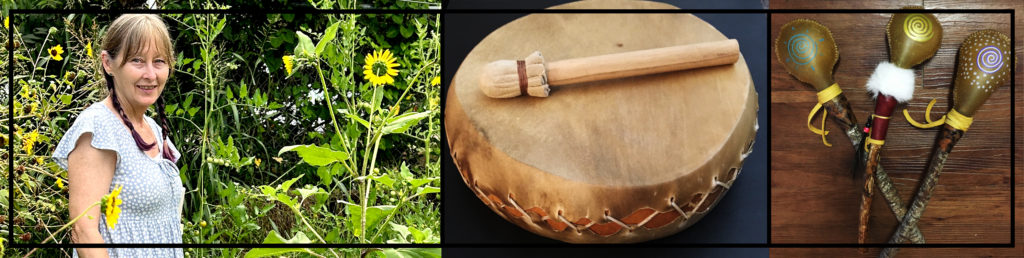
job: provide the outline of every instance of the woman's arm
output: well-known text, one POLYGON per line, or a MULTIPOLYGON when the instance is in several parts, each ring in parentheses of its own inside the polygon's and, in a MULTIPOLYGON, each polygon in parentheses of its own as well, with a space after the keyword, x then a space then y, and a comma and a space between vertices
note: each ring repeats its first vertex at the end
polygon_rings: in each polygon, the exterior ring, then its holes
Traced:
MULTIPOLYGON (((69 210, 72 217, 79 215, 87 208, 107 194, 114 174, 117 159, 117 155, 114 151, 97 149, 91 145, 92 133, 85 133, 80 136, 76 143, 75 148, 68 154, 69 200, 69 210)), ((101 211, 99 207, 87 211, 87 215, 94 219, 80 219, 72 227, 72 238, 74 243, 105 243, 98 230, 101 211)), ((83 249, 77 249, 79 257, 108 257, 107 249, 103 248, 95 248, 83 249)))

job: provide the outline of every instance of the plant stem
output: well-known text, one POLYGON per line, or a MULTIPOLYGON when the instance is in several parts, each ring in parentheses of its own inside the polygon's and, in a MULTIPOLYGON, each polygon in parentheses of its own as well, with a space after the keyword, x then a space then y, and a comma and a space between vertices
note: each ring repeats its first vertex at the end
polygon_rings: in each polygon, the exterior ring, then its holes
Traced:
POLYGON ((399 202, 391 213, 389 214, 381 225, 377 232, 371 240, 372 241, 376 239, 381 233, 385 231, 384 228, 390 221, 394 216, 393 215, 399 211, 403 204, 404 204, 410 200, 419 196, 409 196, 411 197, 401 198, 399 202))
MULTIPOLYGON (((48 238, 44 239, 40 244, 44 244, 50 240, 58 233, 64 230, 82 218, 89 211, 93 208, 97 206, 102 204, 102 200, 96 202, 91 205, 84 211, 72 220, 57 230, 52 233, 48 238)), ((40 248, 35 248, 22 257, 25 258, 30 257, 35 251, 40 248)))
MULTIPOLYGON (((35 67, 37 67, 39 63, 41 56, 41 54, 46 47, 46 42, 47 42, 50 35, 49 30, 47 34, 44 38, 44 40, 40 49, 37 53, 37 57, 34 59, 32 72, 29 78, 31 79, 34 78, 34 74, 36 70, 35 67)), ((14 82, 8 82, 12 85, 14 85, 14 82)), ((14 40, 12 36, 10 40, 14 40)), ((14 51, 13 49, 9 51, 14 51)))
MULTIPOLYGON (((371 186, 371 182, 370 178, 373 168, 373 164, 370 165, 369 170, 366 164, 367 156, 369 153, 369 144, 367 150, 364 154, 363 163, 363 173, 361 173, 364 177, 364 194, 361 203, 361 220, 360 243, 366 243, 366 214, 369 198, 369 190, 371 186)), ((379 144, 379 137, 375 136, 378 134, 373 129, 373 118, 377 111, 378 107, 371 105, 371 109, 369 115, 367 137, 367 143, 370 143, 371 134, 376 140, 376 144, 379 144)), ((376 97, 376 94, 380 87, 374 87, 374 93, 371 97, 371 104, 376 97)))
MULTIPOLYGON (((294 207, 290 206, 292 210, 301 220, 306 227, 322 242, 326 244, 328 244, 308 222, 306 219, 296 207, 294 207)), ((329 251, 336 257, 341 257, 333 250, 328 248, 328 252, 329 251)), ((300 205, 304 200, 303 198, 301 201, 300 199, 300 205)))
MULTIPOLYGON (((349 157, 353 156, 351 152, 348 147, 348 140, 347 136, 343 135, 338 125, 337 120, 335 116, 332 102, 326 82, 322 73, 322 70, 318 60, 314 60, 319 77, 321 81, 322 87, 324 92, 325 102, 327 102, 330 116, 331 116, 333 126, 338 136, 342 141, 346 152, 349 153, 349 157)), ((341 162, 349 171, 353 171, 353 167, 345 162, 341 162)))

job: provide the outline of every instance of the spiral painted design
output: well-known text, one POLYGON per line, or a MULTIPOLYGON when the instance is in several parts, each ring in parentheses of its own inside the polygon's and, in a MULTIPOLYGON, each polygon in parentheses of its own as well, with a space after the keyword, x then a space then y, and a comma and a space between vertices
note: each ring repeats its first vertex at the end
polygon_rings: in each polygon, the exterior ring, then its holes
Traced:
POLYGON ((1000 69, 1003 64, 1003 58, 1002 54, 998 48, 994 46, 987 46, 979 51, 977 57, 977 64, 979 69, 986 73, 990 74, 995 72, 1000 69))
POLYGON ((798 65, 804 65, 813 61, 817 53, 816 45, 813 39, 805 34, 801 33, 792 36, 787 43, 787 47, 790 59, 791 60, 798 65))
POLYGON ((934 25, 929 18, 922 14, 910 14, 904 21, 903 26, 905 34, 912 40, 920 42, 924 42, 929 40, 933 37, 934 33, 933 29, 934 25))

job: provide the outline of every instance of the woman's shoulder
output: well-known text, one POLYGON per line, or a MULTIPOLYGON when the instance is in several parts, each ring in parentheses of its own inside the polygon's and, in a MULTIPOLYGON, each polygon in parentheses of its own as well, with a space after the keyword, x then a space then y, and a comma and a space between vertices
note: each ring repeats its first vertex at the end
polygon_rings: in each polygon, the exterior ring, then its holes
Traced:
POLYGON ((89 106, 80 113, 71 126, 61 138, 54 151, 53 156, 57 161, 58 165, 66 169, 68 156, 75 147, 79 138, 84 134, 88 133, 91 134, 91 144, 94 148, 101 149, 112 150, 116 152, 120 152, 121 138, 118 134, 117 129, 118 124, 110 122, 112 117, 106 106, 100 101, 89 106))
POLYGON ((103 102, 95 102, 89 106, 80 113, 74 123, 100 120, 105 120, 109 115, 108 113, 110 112, 104 104, 103 102))

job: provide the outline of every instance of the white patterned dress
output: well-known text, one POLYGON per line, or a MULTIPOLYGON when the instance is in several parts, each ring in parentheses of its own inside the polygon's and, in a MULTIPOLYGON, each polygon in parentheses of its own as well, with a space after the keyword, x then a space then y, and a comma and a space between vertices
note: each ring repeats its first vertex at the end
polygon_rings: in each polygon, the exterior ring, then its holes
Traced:
MULTIPOLYGON (((121 207, 122 211, 114 229, 108 229, 106 225, 106 216, 101 214, 98 221, 99 231, 105 243, 127 244, 144 243, 182 243, 181 207, 183 203, 184 189, 179 174, 179 168, 171 161, 163 158, 163 140, 159 141, 157 148, 161 151, 155 158, 149 156, 137 147, 127 127, 123 123, 121 118, 101 102, 96 102, 80 113, 77 119, 58 144, 52 156, 58 165, 65 169, 68 168, 68 157, 80 136, 86 133, 93 134, 91 144, 94 148, 117 152, 117 161, 114 175, 108 193, 118 185, 124 185, 120 195, 123 202, 121 207)), ((182 248, 107 248, 110 257, 183 257, 182 248)), ((145 120, 156 134, 157 139, 162 139, 161 127, 151 118, 146 115, 145 120)), ((173 155, 177 158, 181 155, 168 140, 173 155)))

